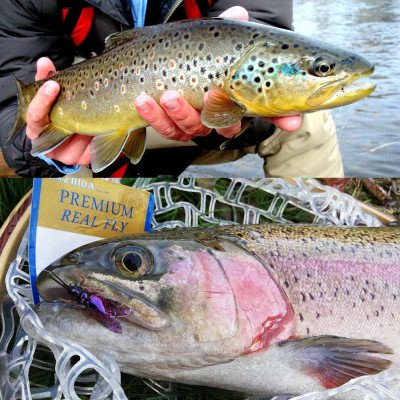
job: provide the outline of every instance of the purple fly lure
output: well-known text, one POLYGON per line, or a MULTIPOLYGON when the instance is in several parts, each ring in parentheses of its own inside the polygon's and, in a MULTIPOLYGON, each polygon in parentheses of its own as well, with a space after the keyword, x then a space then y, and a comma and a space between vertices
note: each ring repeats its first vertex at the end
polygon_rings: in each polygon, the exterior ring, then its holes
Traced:
POLYGON ((77 304, 84 307, 88 314, 112 332, 118 333, 122 333, 122 328, 120 323, 115 318, 119 316, 126 316, 131 313, 131 309, 116 301, 109 299, 89 290, 84 289, 81 285, 85 282, 83 276, 80 284, 68 284, 52 271, 47 271, 52 279, 66 289, 73 299, 77 304))

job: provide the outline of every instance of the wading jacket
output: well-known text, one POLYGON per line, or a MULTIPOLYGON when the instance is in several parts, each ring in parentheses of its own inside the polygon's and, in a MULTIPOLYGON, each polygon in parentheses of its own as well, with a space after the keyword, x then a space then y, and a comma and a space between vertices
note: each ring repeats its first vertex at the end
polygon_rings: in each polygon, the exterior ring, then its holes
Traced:
MULTIPOLYGON (((39 158, 30 156, 31 142, 26 136, 24 128, 13 142, 4 147, 4 142, 14 123, 17 107, 16 88, 12 75, 25 82, 33 82, 36 71, 36 61, 41 57, 48 56, 59 70, 70 66, 77 54, 87 57, 103 52, 105 38, 112 33, 132 27, 137 18, 132 15, 144 5, 145 1, 131 0, 1 0, 0 5, 0 143, 6 163, 21 176, 59 176, 60 172, 39 158)), ((174 0, 148 0, 144 23, 147 25, 161 23, 167 14, 174 9, 170 20, 175 20, 205 16, 214 17, 233 5, 241 5, 247 9, 252 20, 273 25, 282 28, 291 29, 292 21, 292 0, 239 0, 234 2, 227 0, 185 0, 181 2, 174 0)), ((177 175, 205 148, 217 147, 224 139, 214 132, 198 141, 199 146, 171 149, 159 149, 147 151, 143 160, 127 174, 131 176, 177 175), (168 170, 166 160, 180 160, 168 170)), ((253 133, 248 135, 252 143, 246 143, 246 135, 242 135, 245 142, 239 143, 235 146, 254 144, 254 140, 261 140, 265 138, 265 132, 271 131, 272 126, 263 126, 262 133, 259 138, 253 133)), ((116 160, 121 164, 112 168, 126 171, 126 160, 116 160)), ((103 175, 111 175, 113 170, 104 170, 103 175)))

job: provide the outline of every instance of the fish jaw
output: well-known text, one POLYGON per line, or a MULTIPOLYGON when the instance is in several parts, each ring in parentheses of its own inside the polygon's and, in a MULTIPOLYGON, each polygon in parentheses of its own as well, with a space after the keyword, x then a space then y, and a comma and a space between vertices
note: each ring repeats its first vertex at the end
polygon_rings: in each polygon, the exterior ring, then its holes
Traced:
MULTIPOLYGON (((373 93, 377 85, 377 84, 371 81, 366 81, 356 82, 356 80, 362 79, 370 76, 374 72, 374 68, 372 65, 371 69, 361 74, 355 76, 342 83, 334 83, 332 89, 332 95, 328 97, 329 98, 318 105, 318 109, 329 109, 346 105, 351 104, 368 96, 373 93)), ((313 104, 313 100, 318 98, 318 90, 314 95, 309 98, 308 102, 311 106, 313 104)))

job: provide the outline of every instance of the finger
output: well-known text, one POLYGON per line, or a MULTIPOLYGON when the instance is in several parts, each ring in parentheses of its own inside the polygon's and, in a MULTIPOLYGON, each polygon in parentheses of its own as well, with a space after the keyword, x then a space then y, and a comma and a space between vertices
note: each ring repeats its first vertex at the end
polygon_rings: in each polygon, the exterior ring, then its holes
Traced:
POLYGON ((186 135, 171 119, 167 114, 157 103, 153 98, 145 93, 142 93, 135 99, 134 104, 137 110, 142 117, 144 119, 161 135, 169 139, 180 140, 186 136, 186 135))
POLYGON ((59 161, 67 165, 86 165, 90 164, 91 157, 90 156, 90 144, 93 137, 91 136, 82 135, 74 134, 64 142, 51 151, 45 154, 48 157, 54 160, 59 161))
POLYGON ((227 138, 230 138, 234 136, 240 132, 241 128, 241 121, 239 121, 233 125, 229 127, 216 129, 217 133, 227 138))
POLYGON ((221 14, 218 17, 225 18, 235 19, 247 21, 249 20, 249 16, 248 11, 244 8, 240 6, 235 6, 226 10, 221 14))
POLYGON ((267 121, 268 120, 274 124, 279 128, 282 130, 292 132, 298 130, 301 126, 302 122, 302 118, 300 114, 295 116, 287 117, 275 117, 267 118, 267 121))
POLYGON ((56 73, 56 69, 53 63, 50 59, 46 57, 41 57, 37 62, 37 72, 35 76, 35 80, 38 80, 47 79, 54 75, 56 73))
POLYGON ((52 81, 46 81, 39 90, 31 102, 28 108, 27 115, 27 126, 26 133, 29 138, 32 139, 36 138, 40 132, 49 122, 49 113, 52 106, 58 95, 60 88, 56 82, 52 81))
POLYGON ((195 109, 176 91, 172 90, 164 92, 160 99, 160 104, 167 114, 174 122, 186 135, 188 140, 196 136, 203 136, 208 134, 211 130, 203 125, 200 120, 200 113, 195 109))

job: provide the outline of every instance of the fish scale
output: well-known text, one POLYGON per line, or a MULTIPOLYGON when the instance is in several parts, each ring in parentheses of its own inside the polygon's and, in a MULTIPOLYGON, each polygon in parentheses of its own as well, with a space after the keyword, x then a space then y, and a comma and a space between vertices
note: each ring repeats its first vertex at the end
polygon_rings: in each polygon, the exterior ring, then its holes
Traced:
MULTIPOLYGON (((56 73, 51 79, 60 84, 61 92, 50 113, 51 122, 32 143, 32 154, 36 156, 55 148, 75 132, 96 137, 91 144, 92 169, 97 173, 115 160, 123 149, 133 163, 139 161, 145 149, 145 133, 142 129, 149 124, 141 118, 133 103, 139 93, 146 92, 158 102, 163 92, 172 88, 181 93, 192 106, 201 111, 201 122, 209 128, 221 128, 235 124, 244 116, 286 116, 344 105, 359 100, 372 92, 376 86, 369 83, 353 87, 352 82, 373 73, 373 64, 353 53, 282 29, 249 22, 224 19, 202 19, 152 26, 120 32, 107 37, 104 53, 56 73), (208 99, 205 105, 203 101, 207 92, 208 99)), ((11 141, 25 123, 28 105, 46 79, 29 85, 17 80, 19 103, 18 117, 6 143, 11 141)))

